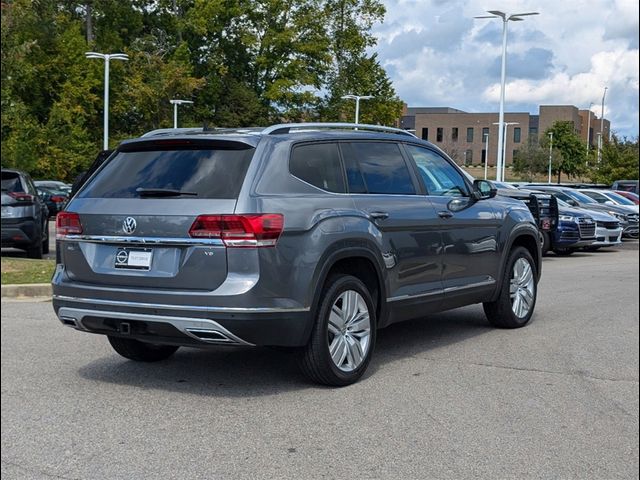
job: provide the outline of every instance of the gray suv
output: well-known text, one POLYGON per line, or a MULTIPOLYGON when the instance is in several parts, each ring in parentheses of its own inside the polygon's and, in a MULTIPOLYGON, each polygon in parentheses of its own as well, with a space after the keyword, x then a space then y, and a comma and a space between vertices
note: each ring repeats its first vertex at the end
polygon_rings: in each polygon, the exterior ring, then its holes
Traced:
POLYGON ((489 322, 501 328, 523 327, 533 315, 541 270, 539 234, 533 215, 521 200, 499 197, 489 181, 471 181, 441 150, 405 131, 383 127, 347 124, 284 124, 261 129, 224 130, 176 129, 155 131, 121 144, 75 195, 57 219, 57 266, 53 279, 53 305, 61 323, 79 330, 106 335, 117 353, 136 361, 157 361, 169 357, 181 346, 254 345, 295 347, 303 371, 315 382, 338 386, 354 383, 365 371, 371 359, 378 329, 396 322, 470 304, 482 303, 489 322))
POLYGON ((1 173, 1 217, 2 247, 24 249, 28 257, 38 259, 42 258, 43 253, 49 253, 48 222, 49 213, 47 205, 42 201, 30 176, 24 172, 18 170, 2 168, 1 173))

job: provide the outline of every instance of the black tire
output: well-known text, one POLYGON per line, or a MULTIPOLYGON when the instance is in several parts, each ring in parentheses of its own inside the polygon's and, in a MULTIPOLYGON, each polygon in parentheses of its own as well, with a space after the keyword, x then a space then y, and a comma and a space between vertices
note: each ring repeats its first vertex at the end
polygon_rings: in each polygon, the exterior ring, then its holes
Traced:
POLYGON ((502 278, 499 295, 496 301, 483 303, 484 312, 490 324, 499 328, 508 328, 510 329, 523 327, 529 322, 534 312, 537 296, 537 272, 535 263, 529 251, 523 247, 517 247, 512 250, 506 263, 502 278), (529 264, 533 278, 533 299, 528 311, 524 316, 520 317, 515 314, 512 307, 510 289, 514 266, 519 259, 523 259, 529 264))
POLYGON ((313 328, 309 342, 302 350, 300 364, 302 370, 306 376, 316 383, 332 386, 346 386, 354 383, 364 374, 372 357, 376 338, 376 329, 377 325, 375 308, 369 291, 362 281, 351 275, 340 274, 331 276, 327 281, 321 296, 321 302, 318 307, 313 328), (341 370, 332 359, 329 348, 329 319, 334 303, 339 302, 339 298, 344 292, 353 291, 357 292, 364 301, 369 314, 370 326, 367 350, 360 363, 355 369, 348 371, 341 370))
POLYGON ((26 250, 28 258, 35 259, 42 259, 43 255, 43 246, 42 233, 39 234, 41 235, 37 235, 35 240, 26 250))
POLYGON ((553 252, 558 256, 568 256, 574 253, 575 250, 570 248, 564 248, 556 247, 558 248, 553 248, 553 252))
POLYGON ((108 336, 109 342, 115 351, 122 356, 131 360, 143 362, 154 362, 163 360, 168 358, 178 350, 179 346, 163 345, 157 345, 143 342, 133 339, 124 338, 120 337, 108 336))
POLYGON ((48 223, 48 219, 45 219, 45 222, 43 227, 42 242, 42 253, 47 255, 50 251, 49 244, 48 223))
POLYGON ((542 239, 541 242, 541 253, 542 255, 546 255, 549 251, 551 247, 551 241, 550 234, 547 232, 541 232, 542 239))

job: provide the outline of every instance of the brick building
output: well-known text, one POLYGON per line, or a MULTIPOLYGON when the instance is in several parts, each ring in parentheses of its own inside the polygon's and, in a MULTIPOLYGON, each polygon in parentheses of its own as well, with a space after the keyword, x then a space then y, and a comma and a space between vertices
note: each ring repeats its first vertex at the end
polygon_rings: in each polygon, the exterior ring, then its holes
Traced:
MULTIPOLYGON (((498 129, 498 113, 470 113, 447 107, 406 107, 400 120, 400 128, 414 131, 417 136, 433 143, 443 149, 459 164, 474 165, 484 164, 487 157, 486 141, 488 133, 488 153, 489 165, 495 165, 497 149, 498 129)), ((505 112, 504 121, 508 124, 506 137, 505 160, 507 165, 512 163, 515 151, 530 140, 538 142, 545 131, 557 121, 572 121, 576 132, 586 144, 588 137, 592 146, 596 145, 601 123, 599 118, 588 110, 579 110, 576 106, 556 105, 540 105, 538 115, 532 115, 527 112, 505 112)), ((611 124, 605 118, 604 122, 604 137, 608 138, 611 124)))

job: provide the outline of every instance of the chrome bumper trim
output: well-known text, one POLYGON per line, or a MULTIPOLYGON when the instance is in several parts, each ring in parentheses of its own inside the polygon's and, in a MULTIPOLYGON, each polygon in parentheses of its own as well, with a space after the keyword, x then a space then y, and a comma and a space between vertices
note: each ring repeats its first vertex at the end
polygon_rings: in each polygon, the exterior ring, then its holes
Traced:
POLYGON ((106 300, 59 295, 53 295, 54 300, 93 304, 98 305, 161 309, 172 310, 199 311, 217 313, 283 313, 306 312, 310 311, 310 307, 302 308, 262 308, 240 307, 218 307, 168 304, 161 304, 120 301, 106 300))
POLYGON ((83 323, 83 319, 88 316, 97 316, 124 320, 156 322, 169 324, 173 326, 184 334, 203 343, 254 346, 254 345, 238 337, 216 322, 212 320, 195 318, 140 314, 121 312, 104 311, 61 307, 58 312, 58 317, 63 324, 79 330, 90 331, 83 323), (195 334, 199 332, 215 332, 227 339, 204 339, 195 334), (69 323, 75 319, 75 326, 69 323))
POLYGON ((120 244, 152 245, 195 246, 224 246, 222 239, 212 238, 184 238, 162 237, 136 237, 93 235, 68 235, 61 238, 56 238, 58 241, 99 243, 120 244))

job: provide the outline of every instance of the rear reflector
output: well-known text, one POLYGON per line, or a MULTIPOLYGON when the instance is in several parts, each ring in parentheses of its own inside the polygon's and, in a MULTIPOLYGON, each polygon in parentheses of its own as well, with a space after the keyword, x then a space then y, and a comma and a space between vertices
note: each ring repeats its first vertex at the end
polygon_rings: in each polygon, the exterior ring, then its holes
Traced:
POLYGON ((81 234, 83 230, 81 224, 79 215, 76 213, 63 211, 57 214, 56 219, 56 239, 62 239, 68 235, 77 234, 81 234))
POLYGON ((284 217, 280 214, 249 214, 245 215, 201 215, 196 218, 189 231, 189 235, 194 238, 220 238, 227 247, 245 248, 260 247, 270 247, 275 246, 283 230, 284 224, 284 217))

